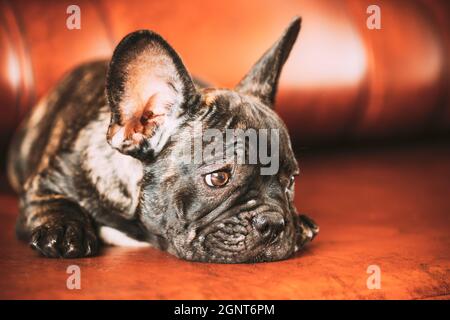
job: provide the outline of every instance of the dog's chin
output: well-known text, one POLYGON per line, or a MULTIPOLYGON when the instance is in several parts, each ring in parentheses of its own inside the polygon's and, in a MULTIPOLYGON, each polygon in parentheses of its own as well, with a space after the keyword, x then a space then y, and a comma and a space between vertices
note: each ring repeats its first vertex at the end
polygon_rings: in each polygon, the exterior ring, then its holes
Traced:
POLYGON ((222 220, 209 226, 205 229, 182 249, 177 251, 177 255, 186 260, 202 262, 221 263, 245 263, 268 262, 286 259, 292 256, 296 247, 296 237, 293 227, 287 226, 276 239, 264 240, 258 235, 251 222, 252 214, 249 212, 244 212, 236 216, 222 220))

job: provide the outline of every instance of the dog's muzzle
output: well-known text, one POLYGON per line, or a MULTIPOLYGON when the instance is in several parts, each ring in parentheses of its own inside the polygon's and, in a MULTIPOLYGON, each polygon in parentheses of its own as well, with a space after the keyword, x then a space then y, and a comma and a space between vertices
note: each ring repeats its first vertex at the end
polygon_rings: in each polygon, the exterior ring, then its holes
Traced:
POLYGON ((265 212, 257 215, 252 221, 254 227, 258 234, 264 242, 269 243, 274 242, 285 228, 285 222, 283 217, 280 213, 274 212, 265 212))

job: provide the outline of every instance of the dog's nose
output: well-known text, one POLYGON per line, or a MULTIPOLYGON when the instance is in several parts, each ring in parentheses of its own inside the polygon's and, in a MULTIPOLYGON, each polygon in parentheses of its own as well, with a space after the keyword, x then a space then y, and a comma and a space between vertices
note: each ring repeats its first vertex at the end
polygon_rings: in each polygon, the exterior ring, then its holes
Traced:
POLYGON ((285 224, 283 216, 281 214, 273 212, 269 212, 267 213, 262 213, 256 216, 253 220, 253 224, 255 228, 261 236, 265 239, 273 239, 279 235, 283 231, 285 224))

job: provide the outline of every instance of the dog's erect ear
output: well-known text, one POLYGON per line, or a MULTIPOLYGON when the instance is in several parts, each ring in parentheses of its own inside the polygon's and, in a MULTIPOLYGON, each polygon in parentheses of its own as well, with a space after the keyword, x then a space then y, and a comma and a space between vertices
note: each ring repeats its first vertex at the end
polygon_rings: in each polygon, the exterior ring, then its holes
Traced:
POLYGON ((301 24, 301 18, 295 17, 281 37, 257 62, 251 69, 247 75, 242 79, 236 87, 235 90, 242 93, 252 95, 257 97, 267 104, 273 106, 277 89, 278 81, 282 68, 287 59, 292 48, 297 38, 301 24))
POLYGON ((150 31, 142 30, 130 34, 123 39, 116 48, 112 57, 107 75, 106 90, 108 101, 112 111, 111 122, 108 130, 107 139, 111 146, 124 153, 140 158, 144 158, 159 153, 181 122, 192 106, 197 94, 193 81, 176 52, 162 37, 150 31))

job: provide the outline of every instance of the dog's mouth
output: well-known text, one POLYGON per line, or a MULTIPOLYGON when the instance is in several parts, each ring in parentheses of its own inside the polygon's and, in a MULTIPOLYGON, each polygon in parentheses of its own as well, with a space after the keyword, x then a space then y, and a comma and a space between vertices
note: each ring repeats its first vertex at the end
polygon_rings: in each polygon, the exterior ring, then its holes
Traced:
POLYGON ((317 225, 310 219, 305 216, 299 216, 292 214, 287 217, 276 211, 267 210, 262 212, 250 211, 242 212, 234 216, 215 222, 193 240, 190 245, 189 256, 181 255, 185 259, 196 261, 220 263, 245 263, 266 262, 287 259, 303 246, 314 238, 318 231, 317 225))

